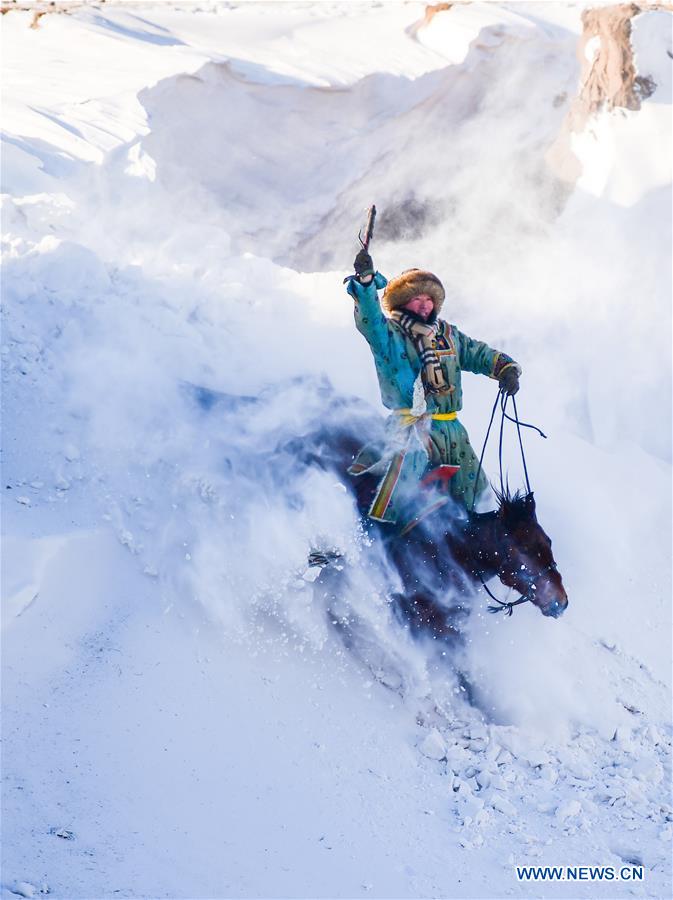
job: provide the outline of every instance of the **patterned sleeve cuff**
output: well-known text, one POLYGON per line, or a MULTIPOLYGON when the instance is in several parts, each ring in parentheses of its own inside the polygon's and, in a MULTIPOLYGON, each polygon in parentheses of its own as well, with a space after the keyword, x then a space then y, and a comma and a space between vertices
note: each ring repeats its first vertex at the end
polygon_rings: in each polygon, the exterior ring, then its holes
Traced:
POLYGON ((497 380, 499 380, 506 369, 513 367, 516 369, 518 375, 521 375, 522 371, 521 366, 505 353, 497 353, 494 358, 491 377, 497 380))
POLYGON ((369 296, 377 297, 377 292, 387 286, 387 279, 377 271, 371 281, 366 284, 361 284, 355 275, 349 279, 347 285, 347 291, 354 299, 359 300, 369 296))

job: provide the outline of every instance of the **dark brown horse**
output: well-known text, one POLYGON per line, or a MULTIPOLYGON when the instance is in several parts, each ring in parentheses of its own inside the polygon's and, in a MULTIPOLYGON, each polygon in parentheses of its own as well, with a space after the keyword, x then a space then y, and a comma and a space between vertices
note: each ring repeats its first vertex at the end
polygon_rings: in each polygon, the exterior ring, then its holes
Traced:
POLYGON ((510 604, 496 600, 499 606, 488 608, 494 612, 501 610, 510 615, 515 604, 529 601, 546 616, 560 617, 568 605, 568 598, 552 553, 551 542, 537 520, 533 494, 523 495, 498 495, 498 509, 484 513, 469 513, 449 502, 405 535, 390 536, 387 541, 387 551, 405 585, 405 598, 399 601, 412 617, 438 635, 456 627, 456 617, 467 612, 478 589, 494 577, 520 594, 520 599, 510 604), (453 599, 447 607, 447 598, 453 599))
MULTIPOLYGON (((312 383, 304 377, 274 386, 269 395, 276 399, 280 390, 300 389, 303 406, 309 397, 314 406, 306 415, 325 424, 290 440, 280 433, 268 456, 267 466, 282 486, 287 486, 309 466, 331 471, 354 493, 366 528, 383 544, 388 559, 399 576, 403 590, 393 595, 394 608, 407 628, 439 638, 460 634, 460 622, 467 616, 481 587, 493 577, 522 595, 514 604, 495 602, 509 614, 516 603, 529 601, 546 616, 560 617, 569 602, 551 550, 551 542, 537 520, 533 495, 500 493, 496 510, 484 513, 471 513, 450 501, 409 530, 374 523, 365 516, 376 484, 365 475, 352 479, 346 471, 364 441, 383 441, 383 421, 369 406, 354 398, 337 395, 325 379, 312 383)), ((267 397, 237 397, 186 383, 184 392, 206 414, 216 409, 223 423, 226 415, 235 417, 238 429, 242 411, 254 411, 269 401, 267 397)), ((329 565, 336 557, 328 553, 314 552, 310 562, 325 567, 324 582, 344 574, 340 569, 329 565)), ((419 502, 424 507, 431 503, 430 491, 419 502)), ((250 464, 257 470, 264 460, 255 459, 250 464)))
MULTIPOLYGON (((369 522, 367 526, 384 544, 387 556, 400 578, 404 589, 394 595, 400 617, 415 631, 429 633, 437 639, 459 634, 461 620, 467 616, 479 589, 494 577, 521 595, 518 601, 506 604, 494 598, 499 605, 489 609, 511 614, 513 605, 529 601, 546 616, 560 617, 568 605, 568 598, 552 553, 551 541, 537 520, 533 494, 506 493, 497 494, 498 507, 493 511, 482 513, 468 512, 451 500, 409 529, 369 522)), ((301 442, 301 454, 305 462, 333 470, 356 496, 364 522, 369 497, 375 486, 366 476, 350 477, 347 470, 361 442, 351 433, 342 431, 327 435, 323 432, 305 436, 301 442)), ((330 560, 319 553, 312 555, 313 564, 324 565, 330 560)), ((429 491, 420 503, 424 508, 432 504, 433 496, 429 491)))

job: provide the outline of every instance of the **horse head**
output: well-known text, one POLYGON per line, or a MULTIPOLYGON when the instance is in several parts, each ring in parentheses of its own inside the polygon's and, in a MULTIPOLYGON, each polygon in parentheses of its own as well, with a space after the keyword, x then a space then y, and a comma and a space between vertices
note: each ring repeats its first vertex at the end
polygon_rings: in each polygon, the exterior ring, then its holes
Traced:
POLYGON ((503 584, 519 592, 523 598, 532 602, 546 616, 557 618, 562 615, 568 605, 568 598, 552 552, 552 542, 537 520, 533 493, 525 494, 518 492, 512 495, 507 491, 498 494, 499 506, 496 513, 497 574, 503 584))

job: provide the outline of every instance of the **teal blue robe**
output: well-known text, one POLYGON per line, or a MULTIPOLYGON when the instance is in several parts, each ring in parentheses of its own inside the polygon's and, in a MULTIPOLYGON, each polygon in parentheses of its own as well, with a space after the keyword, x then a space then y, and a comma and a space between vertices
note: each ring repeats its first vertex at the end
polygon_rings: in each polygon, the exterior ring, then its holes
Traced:
POLYGON ((459 470, 448 482, 448 490, 455 500, 469 508, 488 486, 487 479, 471 446, 467 432, 458 419, 440 420, 429 418, 434 414, 457 414, 462 408, 461 374, 463 370, 496 378, 505 366, 515 362, 509 356, 467 336, 456 327, 440 319, 437 336, 433 344, 450 392, 439 395, 429 393, 422 408, 421 364, 415 345, 396 323, 384 314, 379 303, 377 291, 385 288, 387 281, 378 271, 371 283, 365 286, 354 280, 348 282, 348 291, 354 299, 354 313, 356 326, 366 339, 373 353, 383 405, 393 412, 386 422, 386 445, 369 445, 362 450, 351 468, 351 473, 357 475, 367 472, 381 476, 379 489, 369 515, 384 522, 403 522, 419 505, 419 481, 432 469, 442 465, 460 466, 459 470), (422 412, 423 408, 429 414, 409 425, 408 411, 422 412))

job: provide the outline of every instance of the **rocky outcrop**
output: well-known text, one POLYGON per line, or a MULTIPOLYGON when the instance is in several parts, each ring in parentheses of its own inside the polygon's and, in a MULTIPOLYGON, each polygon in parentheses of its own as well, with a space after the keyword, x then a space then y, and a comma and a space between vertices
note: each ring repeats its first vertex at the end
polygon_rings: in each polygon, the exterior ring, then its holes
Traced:
MULTIPOLYGON (((602 108, 612 109, 618 107, 633 110, 639 110, 642 100, 652 94, 656 86, 649 77, 638 75, 635 67, 631 42, 632 18, 642 11, 642 7, 634 3, 618 5, 586 10, 582 16, 584 28, 578 47, 578 56, 583 66, 581 91, 574 105, 575 130, 581 128, 589 117, 602 108)), ((649 5, 646 9, 653 9, 655 5, 649 5)))
MULTIPOLYGON (((33 29, 39 28, 40 19, 45 15, 54 13, 59 14, 67 14, 71 12, 75 9, 87 5, 81 0, 73 0, 70 2, 63 0, 57 4, 54 0, 34 0, 30 4, 22 3, 18 3, 17 0, 12 0, 12 2, 0 5, 0 15, 4 15, 10 12, 30 12, 33 14, 29 27, 33 29)), ((99 3, 105 3, 105 0, 98 0, 99 3)))
POLYGON ((571 135, 582 131, 591 117, 603 109, 611 110, 617 108, 639 110, 642 102, 654 92, 656 85, 648 75, 637 73, 631 41, 632 19, 641 12, 673 8, 672 3, 650 3, 646 5, 624 3, 587 9, 582 14, 583 31, 577 47, 577 55, 581 65, 580 89, 571 106, 558 138, 547 155, 547 160, 557 174, 566 181, 574 183, 581 173, 581 167, 571 148, 571 135))
POLYGON ((426 6, 424 18, 421 24, 422 27, 429 25, 432 20, 437 13, 450 10, 454 3, 455 2, 440 2, 438 3, 430 4, 426 6))
MULTIPOLYGON (((455 0, 451 0, 451 2, 441 2, 429 4, 425 7, 424 17, 418 20, 408 28, 408 33, 413 37, 417 36, 419 32, 430 24, 435 16, 439 13, 450 11, 452 7, 456 5, 455 0)), ((470 2, 470 0, 460 0, 461 3, 470 2)))

